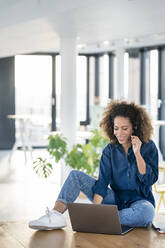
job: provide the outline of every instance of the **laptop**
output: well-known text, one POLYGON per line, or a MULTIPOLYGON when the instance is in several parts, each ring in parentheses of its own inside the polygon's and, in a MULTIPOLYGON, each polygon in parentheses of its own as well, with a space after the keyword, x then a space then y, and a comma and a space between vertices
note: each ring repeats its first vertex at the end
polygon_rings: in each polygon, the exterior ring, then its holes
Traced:
POLYGON ((76 203, 68 203, 67 205, 73 231, 82 232, 94 233, 107 234, 124 234, 133 229, 132 227, 124 226, 121 225, 119 219, 118 213, 118 209, 117 205, 96 204, 76 203))

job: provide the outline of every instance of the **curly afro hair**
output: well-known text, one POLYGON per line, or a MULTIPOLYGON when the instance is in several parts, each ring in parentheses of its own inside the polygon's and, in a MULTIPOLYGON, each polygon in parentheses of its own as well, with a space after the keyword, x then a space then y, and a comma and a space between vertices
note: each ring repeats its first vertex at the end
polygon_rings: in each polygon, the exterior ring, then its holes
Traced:
POLYGON ((118 143, 117 139, 114 134, 114 121, 115 117, 119 116, 123 117, 128 118, 132 124, 134 132, 134 135, 138 136, 141 141, 143 142, 147 142, 150 140, 153 133, 153 129, 150 118, 146 111, 142 106, 138 105, 133 102, 129 103, 125 101, 117 100, 112 100, 107 106, 103 114, 102 119, 100 123, 100 127, 103 131, 106 136, 110 141, 110 143, 114 144, 118 143))

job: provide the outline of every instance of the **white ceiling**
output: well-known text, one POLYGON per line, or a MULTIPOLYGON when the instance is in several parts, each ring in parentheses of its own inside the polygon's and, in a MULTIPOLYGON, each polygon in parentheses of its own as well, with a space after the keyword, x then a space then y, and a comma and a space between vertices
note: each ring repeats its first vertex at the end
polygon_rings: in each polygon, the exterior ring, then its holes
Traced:
POLYGON ((0 0, 0 57, 8 56, 22 53, 37 52, 55 52, 60 51, 60 39, 67 37, 75 37, 79 46, 85 44, 79 51, 88 52, 106 50, 112 50, 118 46, 130 47, 134 47, 150 45, 165 44, 165 0, 76 0, 0 0), (104 40, 108 40, 110 44, 103 45, 104 40))

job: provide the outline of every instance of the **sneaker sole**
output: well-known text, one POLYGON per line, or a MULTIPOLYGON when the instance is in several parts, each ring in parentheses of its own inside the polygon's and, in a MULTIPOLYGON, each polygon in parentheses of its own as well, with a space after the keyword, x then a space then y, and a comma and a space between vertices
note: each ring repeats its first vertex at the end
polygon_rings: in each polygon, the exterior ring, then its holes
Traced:
POLYGON ((58 227, 56 227, 41 226, 29 226, 29 228, 37 230, 55 230, 60 229, 66 227, 66 225, 58 227))

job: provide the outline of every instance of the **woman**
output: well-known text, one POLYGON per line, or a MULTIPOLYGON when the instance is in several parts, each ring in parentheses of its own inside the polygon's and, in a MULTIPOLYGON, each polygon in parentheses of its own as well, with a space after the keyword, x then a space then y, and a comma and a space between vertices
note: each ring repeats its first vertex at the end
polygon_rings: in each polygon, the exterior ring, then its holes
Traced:
POLYGON ((118 206, 119 212, 120 224, 134 227, 147 226, 153 222, 155 202, 152 192, 152 185, 158 180, 158 154, 157 149, 151 138, 153 130, 150 119, 144 108, 133 103, 128 103, 124 101, 111 101, 106 108, 101 121, 100 126, 110 141, 110 142, 104 149, 101 157, 99 175, 98 181, 82 172, 74 170, 71 172, 65 182, 57 199, 54 208, 50 212, 48 209, 46 214, 38 219, 29 223, 29 227, 36 229, 57 229, 67 226, 63 214, 67 208, 66 204, 69 202, 74 202, 81 191, 95 204, 114 204, 118 206))

